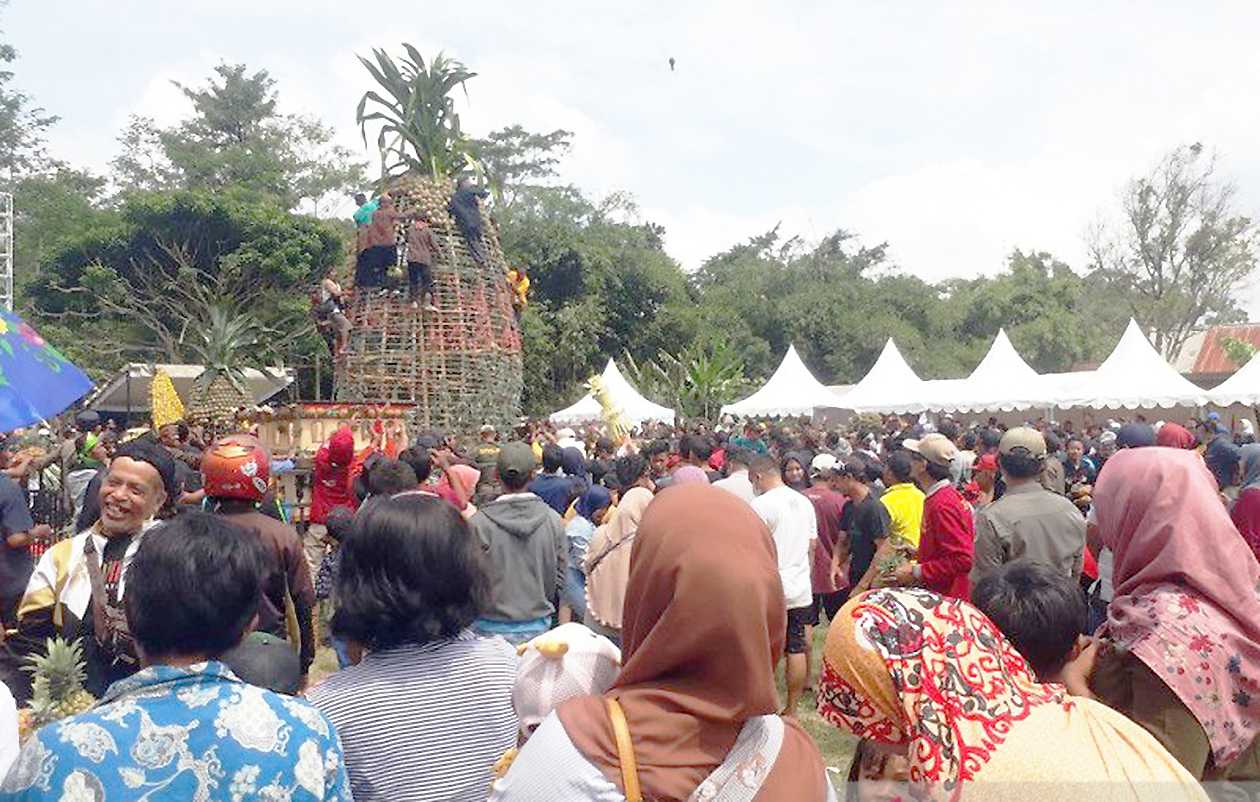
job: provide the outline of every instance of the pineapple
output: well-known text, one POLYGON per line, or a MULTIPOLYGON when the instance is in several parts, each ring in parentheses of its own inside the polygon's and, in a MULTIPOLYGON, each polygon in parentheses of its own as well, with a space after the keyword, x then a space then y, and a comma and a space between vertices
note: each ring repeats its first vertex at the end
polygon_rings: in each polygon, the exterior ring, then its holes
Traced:
POLYGON ((68 642, 59 637, 46 640, 46 655, 32 655, 25 669, 33 674, 32 698, 28 707, 19 712, 19 733, 23 739, 41 726, 85 711, 94 705, 96 700, 83 686, 86 675, 80 639, 68 642))

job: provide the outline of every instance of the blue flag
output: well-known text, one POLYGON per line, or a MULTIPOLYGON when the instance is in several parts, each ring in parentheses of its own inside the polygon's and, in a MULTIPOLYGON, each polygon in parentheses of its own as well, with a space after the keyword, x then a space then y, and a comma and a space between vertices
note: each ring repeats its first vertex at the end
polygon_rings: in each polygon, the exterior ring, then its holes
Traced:
POLYGON ((57 416, 94 388, 92 381, 15 313, 0 308, 0 432, 6 432, 57 416))

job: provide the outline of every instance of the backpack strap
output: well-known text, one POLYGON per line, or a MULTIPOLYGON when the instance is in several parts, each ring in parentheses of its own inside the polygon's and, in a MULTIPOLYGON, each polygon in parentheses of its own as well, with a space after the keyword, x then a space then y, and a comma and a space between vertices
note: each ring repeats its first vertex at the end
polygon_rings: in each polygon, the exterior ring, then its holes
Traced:
POLYGON ((618 753, 626 802, 642 802, 643 798, 638 779, 637 764, 632 741, 623 710, 617 700, 607 697, 606 704, 611 722, 618 753))

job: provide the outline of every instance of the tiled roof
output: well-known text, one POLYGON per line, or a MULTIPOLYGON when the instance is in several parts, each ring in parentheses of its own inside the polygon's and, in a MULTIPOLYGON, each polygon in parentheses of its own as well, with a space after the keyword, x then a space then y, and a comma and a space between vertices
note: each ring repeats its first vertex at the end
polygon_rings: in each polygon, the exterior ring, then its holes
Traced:
POLYGON ((1245 341, 1260 349, 1260 324, 1249 323, 1243 324, 1212 326, 1204 335, 1202 345, 1189 372, 1193 374, 1229 374, 1237 370, 1239 366, 1230 360, 1221 344, 1223 339, 1227 337, 1245 341))

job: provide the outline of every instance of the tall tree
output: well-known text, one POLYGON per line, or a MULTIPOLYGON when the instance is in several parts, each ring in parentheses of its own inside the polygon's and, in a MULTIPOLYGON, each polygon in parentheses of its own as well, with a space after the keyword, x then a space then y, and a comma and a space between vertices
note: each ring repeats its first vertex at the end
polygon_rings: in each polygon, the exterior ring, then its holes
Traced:
MULTIPOLYGON (((13 86, 14 72, 8 67, 16 61, 18 53, 10 44, 0 41, 0 182, 7 186, 16 174, 41 169, 46 166, 43 133, 59 119, 36 105, 32 97, 13 86)), ((0 2, 1 11, 8 2, 0 2)))
POLYGON ((545 134, 530 132, 518 124, 489 133, 484 139, 473 140, 473 149, 486 174, 495 199, 505 205, 510 205, 521 190, 534 188, 556 176, 556 166, 571 147, 572 132, 562 129, 557 129, 545 134))
POLYGON ((1216 176, 1216 160, 1197 143, 1172 150, 1149 175, 1132 180, 1121 197, 1121 221, 1115 225, 1100 225, 1090 238, 1092 269, 1120 290, 1135 318, 1152 332, 1155 347, 1171 359, 1197 326, 1245 320, 1235 293, 1256 268, 1257 230, 1255 223, 1237 210, 1235 185, 1216 176))
POLYGON ((14 275, 17 294, 21 297, 25 287, 39 276, 40 268, 60 247, 66 240, 104 220, 112 219, 112 213, 97 208, 105 187, 105 180, 88 172, 59 166, 51 171, 21 175, 14 184, 14 275))
POLYGON ((290 210, 307 204, 316 215, 332 193, 347 192, 365 183, 363 167, 345 147, 334 144, 334 130, 310 116, 280 114, 275 82, 265 69, 250 73, 244 64, 221 64, 203 87, 190 87, 173 81, 193 107, 192 116, 176 126, 161 130, 150 118, 132 117, 119 139, 121 151, 112 163, 114 183, 124 191, 170 189, 230 191, 247 198, 273 201, 290 210))

